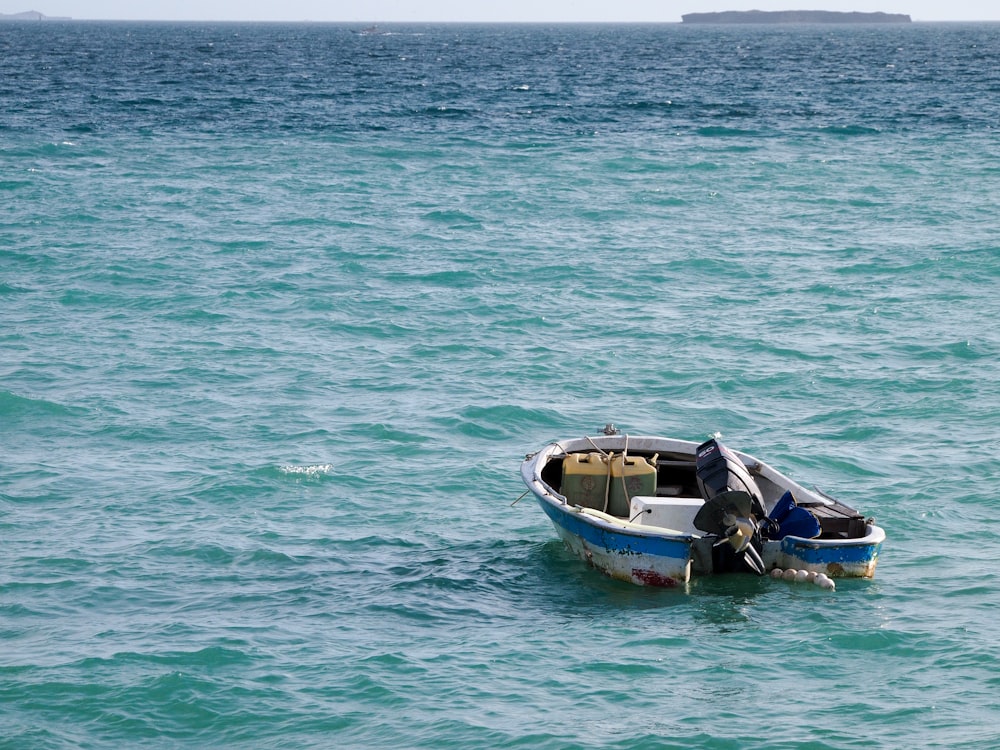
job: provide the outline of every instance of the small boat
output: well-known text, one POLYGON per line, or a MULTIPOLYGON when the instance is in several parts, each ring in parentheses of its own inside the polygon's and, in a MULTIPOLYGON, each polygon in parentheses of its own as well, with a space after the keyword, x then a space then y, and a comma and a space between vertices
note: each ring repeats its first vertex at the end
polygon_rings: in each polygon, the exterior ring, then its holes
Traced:
POLYGON ((702 443, 665 437, 631 436, 608 424, 601 435, 557 441, 526 457, 521 468, 522 478, 569 549, 588 564, 614 578, 639 584, 670 587, 687 584, 693 576, 740 572, 809 581, 833 589, 835 578, 873 578, 885 533, 872 519, 816 489, 809 490, 760 460, 729 448, 715 437, 702 443))

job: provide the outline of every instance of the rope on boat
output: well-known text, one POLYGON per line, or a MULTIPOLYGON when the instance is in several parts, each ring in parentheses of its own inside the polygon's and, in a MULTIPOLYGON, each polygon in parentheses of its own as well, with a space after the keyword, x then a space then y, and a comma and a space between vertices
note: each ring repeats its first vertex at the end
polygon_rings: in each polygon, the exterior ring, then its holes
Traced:
POLYGON ((510 507, 512 507, 517 504, 521 500, 531 492, 530 490, 527 490, 521 494, 516 500, 511 503, 510 507))
POLYGON ((622 458, 622 462, 621 479, 623 495, 627 504, 630 500, 626 478, 626 473, 627 456, 629 437, 628 432, 625 435, 625 443, 622 458))
POLYGON ((612 477, 612 467, 614 454, 613 450, 607 457, 607 476, 605 484, 605 491, 604 504, 601 512, 607 513, 609 504, 610 492, 612 477))
MULTIPOLYGON (((607 480, 605 484, 605 497, 602 512, 607 513, 609 504, 610 495, 610 491, 613 479, 613 464, 614 452, 607 452, 598 446, 596 444, 590 436, 585 436, 587 440, 595 450, 607 459, 607 480)), ((628 492, 625 469, 627 456, 629 436, 626 432, 624 436, 625 440, 624 449, 622 453, 622 468, 621 479, 623 494, 628 501, 628 492)))
POLYGON ((587 441, 591 444, 591 446, 603 456, 607 457, 608 453, 601 448, 596 445, 593 440, 590 436, 585 436, 587 441))

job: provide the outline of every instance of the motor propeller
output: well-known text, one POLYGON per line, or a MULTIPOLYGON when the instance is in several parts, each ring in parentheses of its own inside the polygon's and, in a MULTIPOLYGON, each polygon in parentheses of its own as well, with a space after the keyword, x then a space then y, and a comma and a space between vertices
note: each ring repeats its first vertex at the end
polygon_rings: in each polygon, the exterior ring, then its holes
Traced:
POLYGON ((758 575, 764 575, 766 571, 762 558, 753 543, 755 536, 759 541, 759 527, 753 513, 753 499, 748 493, 740 491, 727 491, 718 494, 706 501, 694 518, 695 527, 708 533, 717 535, 721 538, 712 546, 717 546, 728 542, 743 559, 749 568, 758 575))
POLYGON ((714 546, 718 546, 727 542, 731 545, 737 554, 742 554, 745 562, 751 568, 759 575, 765 575, 765 566, 760 555, 752 543, 753 537, 758 531, 758 526, 751 518, 739 517, 726 512, 721 519, 726 526, 725 532, 726 536, 718 541, 714 546))

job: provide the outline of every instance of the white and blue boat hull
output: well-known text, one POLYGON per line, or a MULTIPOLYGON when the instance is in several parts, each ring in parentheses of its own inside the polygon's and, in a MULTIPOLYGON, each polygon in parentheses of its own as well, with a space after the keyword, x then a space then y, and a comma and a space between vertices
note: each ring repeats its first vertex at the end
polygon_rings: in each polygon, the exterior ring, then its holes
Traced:
POLYGON ((578 557, 602 572, 614 578, 639 584, 671 587, 686 583, 690 580, 692 565, 691 547, 693 539, 690 535, 653 534, 636 529, 617 528, 613 522, 598 518, 566 505, 558 505, 539 497, 540 505, 552 521, 558 534, 568 548, 578 557))
MULTIPOLYGON (((568 549, 589 565, 614 578, 638 584, 672 587, 687 584, 693 576, 717 573, 713 549, 721 543, 719 537, 704 533, 689 525, 678 524, 682 528, 666 528, 653 522, 613 516, 601 510, 572 504, 555 486, 554 470, 545 471, 549 462, 559 462, 571 453, 589 451, 628 451, 650 455, 669 455, 676 459, 690 455, 693 463, 696 443, 668 438, 611 435, 557 442, 526 458, 522 466, 522 477, 568 549)), ((765 507, 771 508, 783 492, 791 491, 819 516, 837 516, 832 509, 853 511, 855 518, 827 517, 831 530, 849 522, 853 525, 851 532, 829 533, 813 539, 790 535, 780 539, 764 539, 760 545, 760 557, 766 569, 811 571, 834 578, 873 578, 886 533, 870 519, 861 519, 853 510, 800 485, 774 469, 746 454, 735 452, 761 485, 765 507)), ((703 502, 694 498, 681 498, 688 505, 703 502)), ((644 498, 655 505, 658 498, 644 498)), ((668 497, 661 502, 672 503, 668 497)))

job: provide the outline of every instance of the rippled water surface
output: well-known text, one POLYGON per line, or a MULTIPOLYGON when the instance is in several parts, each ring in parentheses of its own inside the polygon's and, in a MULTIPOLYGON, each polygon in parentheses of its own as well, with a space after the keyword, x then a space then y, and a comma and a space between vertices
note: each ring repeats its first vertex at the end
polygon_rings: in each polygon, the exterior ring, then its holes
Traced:
POLYGON ((386 26, 382 36, 322 25, 51 24, 0 24, 0 206, 0 748, 243 747, 817 748, 990 747, 1000 744, 994 479, 1000 474, 999 315, 1000 25, 915 25, 879 27, 503 26, 386 26), (552 439, 593 433, 610 420, 629 432, 699 439, 711 432, 876 517, 889 534, 874 581, 841 581, 835 593, 740 575, 698 580, 683 592, 635 587, 605 579, 568 555, 538 506, 520 496, 519 461, 552 439))

